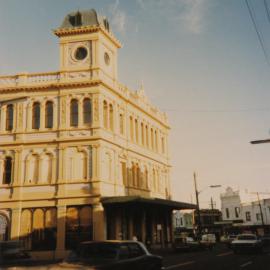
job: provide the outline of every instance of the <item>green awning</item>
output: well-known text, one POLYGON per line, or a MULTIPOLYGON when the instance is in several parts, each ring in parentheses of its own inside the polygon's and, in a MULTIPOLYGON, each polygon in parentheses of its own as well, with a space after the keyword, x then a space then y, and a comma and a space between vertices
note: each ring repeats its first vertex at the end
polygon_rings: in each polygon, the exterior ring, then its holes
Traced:
POLYGON ((152 205, 163 206, 169 208, 173 210, 194 209, 196 209, 196 205, 188 203, 162 199, 158 198, 147 198, 139 196, 115 196, 113 197, 103 197, 101 198, 101 202, 106 208, 106 206, 115 205, 134 204, 147 205, 152 205))

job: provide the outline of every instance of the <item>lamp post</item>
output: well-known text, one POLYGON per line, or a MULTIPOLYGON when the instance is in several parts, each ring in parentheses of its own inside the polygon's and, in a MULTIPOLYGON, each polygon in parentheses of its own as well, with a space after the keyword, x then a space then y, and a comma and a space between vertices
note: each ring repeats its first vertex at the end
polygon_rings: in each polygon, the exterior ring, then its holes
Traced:
MULTIPOLYGON (((195 171, 193 175, 194 179, 194 184, 196 200, 196 209, 198 217, 197 228, 198 234, 201 235, 201 219, 200 210, 199 199, 199 195, 204 189, 200 191, 198 191, 197 184, 197 180, 196 173, 195 171)), ((221 187, 221 185, 211 185, 209 186, 205 187, 207 188, 214 188, 221 187)), ((195 221, 196 223, 196 220, 195 221)))

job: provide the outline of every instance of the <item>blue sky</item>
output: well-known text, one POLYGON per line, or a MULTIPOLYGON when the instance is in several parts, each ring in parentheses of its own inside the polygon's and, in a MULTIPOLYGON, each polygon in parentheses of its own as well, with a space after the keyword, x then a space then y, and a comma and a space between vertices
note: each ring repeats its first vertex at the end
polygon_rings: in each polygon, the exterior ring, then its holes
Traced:
MULTIPOLYGON (((87 0, 0 0, 0 75, 19 73, 24 71, 33 72, 54 71, 58 69, 58 41, 51 31, 59 26, 67 13, 73 10, 95 8, 100 14, 108 16, 113 32, 124 46, 119 53, 119 75, 120 81, 137 90, 142 80, 149 99, 161 109, 168 113, 172 129, 170 139, 172 170, 173 199, 188 201, 194 196, 192 175, 194 170, 198 172, 198 183, 201 189, 211 184, 221 184, 224 188, 217 190, 206 189, 200 196, 202 206, 207 207, 212 195, 219 205, 219 194, 228 185, 241 190, 244 200, 255 199, 245 191, 270 191, 269 183, 270 175, 270 144, 252 145, 248 141, 269 137, 270 121, 270 67, 264 56, 244 0, 87 0)), ((270 23, 267 18, 263 0, 249 0, 267 52, 270 60, 270 23)))

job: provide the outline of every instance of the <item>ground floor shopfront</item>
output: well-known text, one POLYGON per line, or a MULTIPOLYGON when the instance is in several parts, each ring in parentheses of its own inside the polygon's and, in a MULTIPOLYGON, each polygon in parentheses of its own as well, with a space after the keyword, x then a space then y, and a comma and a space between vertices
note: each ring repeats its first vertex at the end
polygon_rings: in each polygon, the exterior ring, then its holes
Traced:
POLYGON ((0 218, 1 240, 19 240, 25 249, 31 251, 36 258, 60 258, 64 257, 67 251, 74 248, 82 241, 113 239, 132 239, 135 237, 146 244, 155 247, 162 247, 170 244, 173 240, 172 219, 171 217, 173 209, 191 209, 193 205, 166 200, 124 196, 122 197, 96 198, 95 203, 65 204, 53 206, 31 207, 25 207, 13 209, 0 209, 0 218))

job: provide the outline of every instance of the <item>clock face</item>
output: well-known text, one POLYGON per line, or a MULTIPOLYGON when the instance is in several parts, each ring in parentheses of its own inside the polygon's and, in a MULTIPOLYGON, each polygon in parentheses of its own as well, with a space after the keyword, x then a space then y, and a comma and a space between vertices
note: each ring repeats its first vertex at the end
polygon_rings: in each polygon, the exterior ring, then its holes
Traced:
POLYGON ((110 57, 108 53, 106 51, 104 54, 104 60, 107 66, 108 65, 110 64, 110 57))
POLYGON ((84 47, 78 47, 75 51, 74 56, 76 60, 80 61, 85 59, 88 55, 88 50, 84 47))

